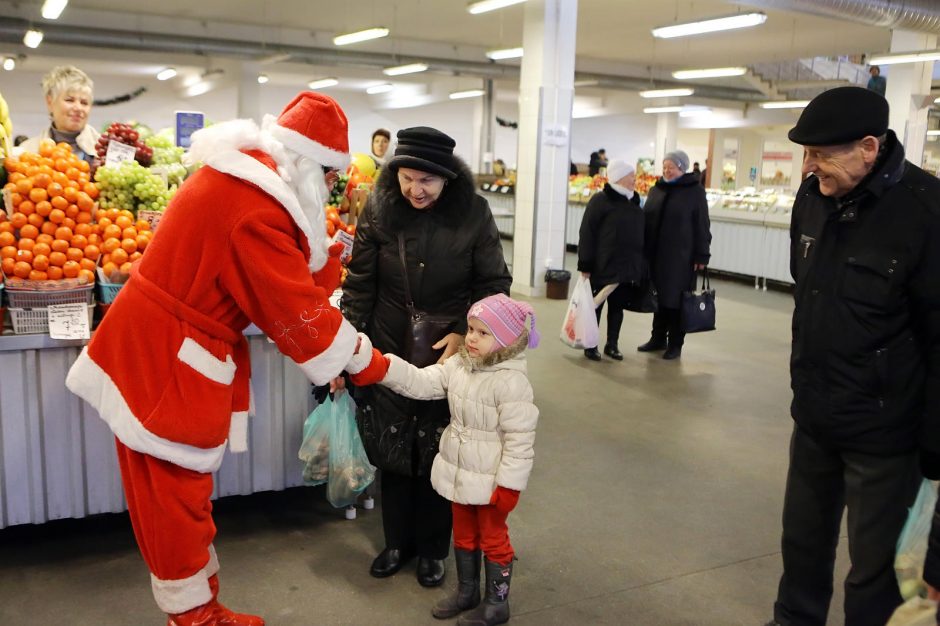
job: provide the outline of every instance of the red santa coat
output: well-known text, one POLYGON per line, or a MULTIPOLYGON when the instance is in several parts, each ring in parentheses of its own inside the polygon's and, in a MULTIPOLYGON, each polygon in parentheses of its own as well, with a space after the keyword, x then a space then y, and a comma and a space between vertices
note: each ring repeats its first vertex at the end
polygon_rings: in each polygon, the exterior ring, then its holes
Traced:
POLYGON ((327 236, 322 224, 311 224, 290 188, 277 173, 274 161, 263 152, 227 152, 214 157, 184 184, 171 203, 155 237, 90 342, 71 369, 66 381, 68 388, 95 408, 121 442, 130 448, 202 473, 217 470, 229 437, 233 450, 246 448, 250 366, 248 347, 242 332, 252 321, 276 343, 280 351, 294 360, 314 384, 324 384, 344 370, 356 346, 357 332, 328 301, 329 293, 315 283, 310 266, 310 246, 323 246, 327 236))

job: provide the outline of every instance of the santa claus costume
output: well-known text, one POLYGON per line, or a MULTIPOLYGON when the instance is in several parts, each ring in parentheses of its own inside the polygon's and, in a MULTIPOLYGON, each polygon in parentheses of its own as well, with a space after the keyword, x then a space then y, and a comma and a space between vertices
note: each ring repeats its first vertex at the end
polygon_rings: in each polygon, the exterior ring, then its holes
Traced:
POLYGON ((261 127, 249 119, 222 123, 195 133, 188 158, 205 163, 175 195, 145 256, 141 258, 92 339, 69 372, 67 387, 95 408, 114 433, 130 517, 141 552, 151 572, 152 590, 170 625, 261 625, 261 618, 233 613, 218 603, 218 563, 213 545, 215 529, 211 514, 212 477, 228 443, 233 452, 246 450, 251 397, 249 351, 242 330, 253 322, 319 386, 346 370, 362 371, 376 354, 366 338, 359 339, 354 329, 327 300, 339 282, 338 250, 329 247, 322 214, 327 194, 323 168, 343 168, 348 162, 347 119, 338 104, 327 96, 304 91, 276 119, 267 115, 261 127))

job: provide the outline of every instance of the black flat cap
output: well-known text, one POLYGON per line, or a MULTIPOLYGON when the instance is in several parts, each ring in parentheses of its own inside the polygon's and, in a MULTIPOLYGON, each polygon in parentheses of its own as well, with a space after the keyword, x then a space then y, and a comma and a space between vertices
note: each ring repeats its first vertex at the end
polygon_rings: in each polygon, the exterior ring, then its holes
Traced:
POLYGON ((887 100, 878 93, 857 86, 846 86, 828 90, 815 97, 804 109, 795 127, 789 131, 788 136, 791 141, 800 145, 825 146, 844 144, 870 136, 879 137, 887 132, 889 120, 889 106, 887 100))
POLYGON ((456 171, 457 167, 453 152, 456 143, 454 139, 439 130, 428 127, 414 127, 401 130, 397 133, 397 144, 394 156, 386 165, 394 171, 401 167, 410 168, 443 176, 449 179, 455 179, 457 175, 456 171))

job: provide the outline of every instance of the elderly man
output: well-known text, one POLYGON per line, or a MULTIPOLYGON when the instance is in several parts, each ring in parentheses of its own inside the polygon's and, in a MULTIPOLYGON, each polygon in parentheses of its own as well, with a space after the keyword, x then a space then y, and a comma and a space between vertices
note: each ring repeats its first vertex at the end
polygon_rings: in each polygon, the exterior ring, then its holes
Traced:
POLYGON ((940 458, 940 235, 940 181, 904 159, 904 149, 888 126, 888 103, 878 94, 859 87, 842 87, 822 93, 807 106, 788 138, 805 147, 803 173, 807 176, 794 203, 791 230, 791 270, 795 283, 791 371, 793 432, 784 507, 782 549, 784 570, 774 608, 775 624, 799 626, 825 625, 832 592, 834 563, 843 509, 848 509, 847 525, 851 568, 845 582, 845 622, 847 626, 884 625, 901 600, 893 568, 895 546, 921 476, 918 457, 927 475, 937 475, 940 458))

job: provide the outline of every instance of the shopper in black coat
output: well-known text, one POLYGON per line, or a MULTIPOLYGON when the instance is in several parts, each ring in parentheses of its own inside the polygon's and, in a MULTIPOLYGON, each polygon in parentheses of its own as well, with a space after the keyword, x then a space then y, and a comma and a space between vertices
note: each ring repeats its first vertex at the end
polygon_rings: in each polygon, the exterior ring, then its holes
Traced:
MULTIPOLYGON (((359 220, 341 304, 344 315, 357 329, 368 334, 374 346, 382 352, 403 355, 403 342, 409 327, 403 271, 398 244, 399 232, 404 235, 409 281, 416 309, 437 315, 453 317, 453 332, 441 343, 447 345, 441 360, 455 353, 466 330, 466 315, 471 303, 495 293, 508 294, 511 281, 494 219, 485 199, 475 193, 472 175, 466 165, 453 154, 454 140, 438 130, 420 127, 399 131, 396 152, 382 172, 359 220)), ((429 472, 444 428, 450 420, 447 401, 417 402, 378 385, 355 390, 360 431, 371 462, 382 470, 381 489, 385 548, 372 564, 371 573, 378 578, 393 575, 410 557, 419 556, 418 579, 423 586, 437 586, 444 578, 443 560, 449 551, 451 528, 451 504, 432 489, 429 472)))
MULTIPOLYGON (((644 214, 640 206, 639 196, 634 189, 635 181, 635 169, 621 160, 613 160, 608 167, 608 184, 588 202, 581 224, 578 248, 578 271, 590 279, 592 291, 595 295, 607 285, 619 285, 608 295, 607 336, 604 353, 617 361, 624 357, 617 346, 628 295, 646 276, 647 266, 644 255, 644 214)), ((592 360, 601 360, 601 353, 595 347, 584 351, 586 357, 592 360)), ((601 304, 595 311, 599 322, 605 303, 601 304)))
POLYGON ((641 353, 666 349, 663 358, 669 360, 678 358, 681 354, 685 333, 681 331, 680 310, 682 292, 690 290, 695 279, 695 272, 705 268, 710 258, 710 223, 705 192, 696 173, 685 173, 689 166, 689 158, 684 151, 673 151, 664 156, 663 175, 650 190, 645 206, 647 217, 647 253, 651 263, 652 279, 658 293, 659 310, 654 314, 651 340, 637 348, 641 353))

